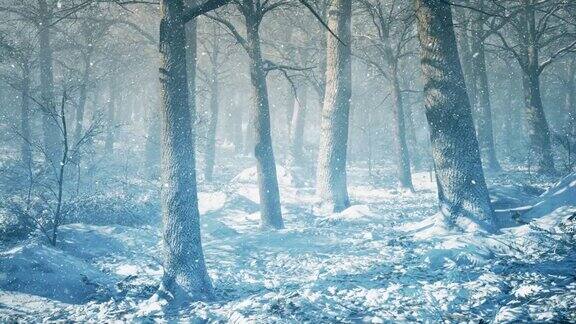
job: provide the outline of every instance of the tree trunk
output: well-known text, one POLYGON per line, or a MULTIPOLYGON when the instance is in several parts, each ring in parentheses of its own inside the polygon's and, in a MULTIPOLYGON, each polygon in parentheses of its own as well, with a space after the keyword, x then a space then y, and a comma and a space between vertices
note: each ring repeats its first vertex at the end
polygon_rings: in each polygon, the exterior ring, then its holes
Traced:
POLYGON ((540 84, 539 51, 537 45, 537 29, 535 19, 535 14, 532 2, 534 0, 525 0, 525 12, 526 30, 527 34, 525 48, 526 63, 523 67, 523 84, 526 107, 525 117, 530 145, 531 155, 535 160, 537 172, 544 174, 555 174, 554 164, 551 147, 549 126, 545 115, 541 97, 540 84))
POLYGON ((76 123, 74 133, 74 143, 77 143, 80 139, 82 135, 84 118, 85 110, 87 95, 87 89, 90 78, 91 69, 90 56, 87 56, 85 63, 85 67, 81 85, 79 91, 79 99, 78 104, 76 107, 76 123))
POLYGON ((234 130, 234 137, 233 141, 235 149, 235 154, 241 154, 244 149, 244 145, 243 122, 243 110, 238 108, 240 107, 235 103, 236 110, 233 112, 234 120, 233 124, 234 130))
POLYGON ((474 103, 476 104, 477 120, 478 139, 480 144, 482 156, 487 163, 487 170, 492 171, 500 171, 501 168, 497 159, 494 141, 492 115, 487 73, 486 69, 485 50, 483 40, 483 22, 480 17, 477 17, 472 25, 474 31, 472 39, 472 72, 475 85, 475 90, 474 94, 475 98, 474 103))
POLYGON ((201 241, 195 167, 195 151, 187 80, 185 23, 182 16, 184 6, 182 0, 161 0, 160 47, 161 66, 160 75, 162 101, 161 106, 162 133, 161 137, 162 151, 162 185, 161 203, 163 220, 164 262, 164 272, 159 294, 164 297, 178 304, 192 300, 203 299, 210 296, 212 288, 205 264, 201 241))
POLYGON ((387 67, 389 79, 392 89, 391 97, 392 101, 393 134, 393 143, 395 152, 398 188, 402 190, 414 191, 411 178, 410 159, 409 151, 407 146, 404 108, 398 72, 399 58, 394 52, 391 46, 390 35, 390 24, 381 19, 381 31, 380 36, 384 49, 384 56, 387 67))
POLYGON ((513 156, 514 151, 514 147, 513 140, 515 136, 512 128, 515 123, 513 122, 514 116, 513 117, 512 97, 512 93, 513 85, 515 80, 513 74, 507 78, 506 84, 509 86, 504 88, 509 90, 504 90, 502 101, 503 115, 504 115, 503 120, 502 128, 503 132, 503 136, 502 136, 507 157, 510 158, 513 156))
MULTIPOLYGON (((472 108, 477 107, 475 102, 476 98, 475 94, 477 93, 476 84, 474 76, 473 59, 473 54, 471 48, 471 43, 472 41, 470 36, 468 33, 468 29, 470 29, 470 22, 464 16, 462 21, 463 27, 458 34, 458 39, 457 37, 460 53, 460 59, 463 72, 465 77, 465 81, 470 103, 472 108)), ((459 8, 456 10, 463 10, 465 9, 459 8)))
MULTIPOLYGON (((159 175, 158 173, 160 164, 160 117, 156 107, 158 106, 155 99, 148 109, 149 110, 147 124, 148 127, 145 148, 145 157, 146 173, 150 179, 157 179, 159 175)), ((153 89, 157 92, 157 87, 153 89)))
POLYGON ((104 151, 108 156, 112 155, 114 149, 115 133, 115 127, 117 96, 117 91, 115 82, 109 80, 109 95, 107 111, 107 126, 104 151))
POLYGON ((412 165, 414 169, 419 170, 423 168, 423 158, 419 148, 418 140, 415 129, 414 112, 414 107, 410 104, 405 106, 405 121, 407 133, 406 140, 409 151, 409 155, 412 165))
POLYGON ((26 63, 23 67, 23 73, 21 85, 21 105, 20 118, 21 146, 21 161, 26 170, 31 171, 32 165, 32 157, 31 144, 32 140, 31 136, 30 119, 30 86, 31 82, 30 75, 30 66, 26 63))
POLYGON ((293 113, 291 117, 290 136, 290 165, 294 167, 302 167, 303 161, 304 131, 307 100, 307 91, 306 86, 303 85, 298 88, 296 99, 294 102, 294 106, 293 113))
POLYGON ((414 191, 411 176, 409 153, 407 145, 406 136, 405 118, 404 109, 397 69, 397 64, 394 64, 391 70, 390 80, 392 85, 392 98, 393 108, 392 112, 393 120, 393 128, 394 136, 393 138, 396 155, 396 163, 397 171, 398 187, 403 190, 414 191))
MULTIPOLYGON (((197 56, 197 22, 195 19, 185 24, 185 34, 187 47, 186 48, 186 52, 188 83, 188 90, 190 94, 190 99, 189 103, 190 107, 192 126, 196 123, 197 114, 196 91, 196 74, 198 57, 197 56)), ((192 127, 193 136, 196 136, 194 127, 192 127)), ((198 1, 192 1, 189 3, 195 3, 198 1)))
POLYGON ((290 119, 289 132, 289 146, 287 151, 288 155, 287 164, 288 169, 291 174, 292 181, 292 185, 296 187, 300 187, 304 184, 301 180, 303 177, 302 171, 303 167, 303 162, 304 130, 307 100, 307 93, 305 85, 297 87, 296 92, 295 99, 293 103, 292 115, 290 119))
POLYGON ((535 164, 537 172, 544 174, 554 174, 555 170, 552 156, 550 138, 550 134, 547 121, 544 113, 540 90, 539 79, 538 73, 533 70, 523 74, 523 85, 526 107, 525 117, 530 145, 530 153, 535 164))
POLYGON ((334 212, 339 212, 349 207, 350 203, 347 190, 346 169, 348 132, 351 92, 351 0, 332 0, 328 12, 328 25, 340 38, 345 44, 340 43, 335 37, 327 32, 327 53, 326 88, 321 118, 321 130, 318 157, 317 180, 317 194, 321 200, 322 208, 334 212))
POLYGON ((447 224, 468 231, 491 231, 493 227, 493 214, 483 173, 478 143, 475 135, 469 100, 459 59, 453 27, 450 5, 442 0, 415 0, 417 11, 418 31, 421 48, 421 61, 424 83, 425 105, 429 127, 433 158, 436 172, 440 209, 447 224))
POLYGON ((565 132, 570 136, 576 137, 576 58, 573 58, 569 64, 568 78, 566 86, 565 111, 565 132))
POLYGON ((53 55, 51 46, 50 33, 50 15, 46 0, 38 0, 41 23, 39 27, 39 55, 41 99, 43 113, 42 121, 44 137, 44 146, 46 153, 46 157, 50 163, 55 165, 59 162, 61 153, 58 139, 61 137, 58 130, 57 113, 54 101, 53 55))
POLYGON ((219 110, 219 90, 218 73, 219 75, 218 66, 218 51, 217 46, 214 46, 212 56, 212 79, 210 83, 210 102, 209 111, 210 113, 207 132, 207 141, 205 155, 205 162, 204 177, 206 181, 210 182, 213 178, 213 173, 215 161, 216 141, 216 135, 219 110))
POLYGON ((246 20, 247 40, 249 49, 251 82, 254 99, 254 103, 253 120, 255 128, 254 136, 255 142, 254 152, 256 159, 260 200, 261 222, 261 227, 270 227, 278 229, 283 228, 283 222, 281 212, 280 199, 275 162, 270 131, 270 112, 266 79, 260 46, 259 23, 256 12, 253 12, 246 16, 246 20))

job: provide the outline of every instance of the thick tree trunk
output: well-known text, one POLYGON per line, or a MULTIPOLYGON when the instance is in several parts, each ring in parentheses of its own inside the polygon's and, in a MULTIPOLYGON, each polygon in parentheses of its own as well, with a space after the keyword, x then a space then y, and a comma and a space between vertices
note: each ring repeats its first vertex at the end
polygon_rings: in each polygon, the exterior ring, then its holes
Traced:
POLYGON ((467 231, 489 231, 493 229, 493 214, 483 173, 478 143, 475 135, 469 100, 466 91, 466 87, 459 59, 453 27, 450 5, 442 0, 415 0, 417 11, 418 31, 421 48, 421 62, 424 81, 425 105, 430 131, 432 151, 436 172, 440 209, 448 225, 457 227, 467 231))
POLYGON ((264 68, 260 46, 259 23, 256 12, 253 12, 246 17, 247 40, 249 49, 251 82, 254 101, 253 116, 254 128, 254 132, 253 136, 255 141, 254 152, 256 158, 261 216, 261 226, 279 229, 284 227, 281 212, 280 199, 275 160, 273 151, 270 124, 270 111, 266 78, 264 68))
POLYGON ((525 112, 526 123, 530 145, 530 152, 532 161, 534 161, 537 172, 545 174, 554 174, 555 170, 552 156, 550 138, 550 133, 543 107, 541 96, 538 73, 534 71, 523 74, 523 87, 526 105, 525 112))
MULTIPOLYGON (((195 19, 185 24, 186 50, 186 54, 188 85, 190 101, 189 101, 191 116, 192 125, 194 125, 197 117, 196 89, 196 74, 198 58, 197 55, 197 22, 195 19)), ((192 127, 193 136, 196 136, 194 127, 192 127)), ((198 3, 195 0, 188 3, 198 3)))
POLYGON ((49 162, 55 165, 59 163, 61 153, 60 150, 59 140, 61 136, 58 129, 57 118, 57 113, 54 101, 53 57, 50 36, 50 16, 46 0, 39 0, 40 23, 39 28, 39 56, 41 101, 43 113, 42 116, 43 140, 47 158, 49 162))
POLYGON ((216 141, 216 135, 219 110, 219 90, 218 73, 219 75, 218 66, 218 49, 214 45, 212 56, 212 79, 210 83, 210 98, 209 111, 210 113, 207 132, 207 139, 205 155, 205 162, 204 177, 206 181, 212 181, 215 161, 216 141))
POLYGON ((327 53, 326 88, 321 118, 321 127, 317 173, 317 194, 321 200, 322 208, 334 212, 339 212, 349 207, 350 203, 347 190, 346 169, 349 116, 351 93, 351 0, 332 0, 328 10, 328 25, 340 38, 345 44, 340 43, 335 37, 327 32, 327 53))
MULTIPOLYGON (((467 94, 472 108, 476 108, 476 97, 475 95, 477 91, 475 79, 474 75, 473 60, 473 54, 471 48, 471 43, 472 41, 470 36, 468 33, 468 29, 470 29, 470 23, 467 19, 461 23, 463 23, 463 27, 458 34, 458 41, 461 65, 465 79, 466 86, 467 90, 467 94)), ((462 10, 460 7, 458 10, 462 10)))
POLYGON ((540 84, 539 52, 537 44, 537 31, 534 8, 531 0, 525 0, 525 11, 526 33, 525 55, 526 61, 522 69, 523 75, 523 86, 526 106, 525 109, 526 123, 530 145, 530 151, 536 165, 537 172, 544 174, 555 174, 555 170, 551 147, 549 126, 545 115, 541 97, 540 84))
POLYGON ((395 63, 391 70, 390 80, 392 84, 392 104, 393 127, 394 139, 393 137, 396 159, 398 187, 403 190, 414 191, 411 176, 409 153, 406 138, 405 116, 403 103, 397 69, 397 65, 395 63))
POLYGON ((30 83, 31 85, 30 69, 27 63, 23 68, 23 72, 21 86, 21 100, 20 123, 21 149, 21 161, 26 170, 31 170, 32 164, 31 138, 30 117, 30 83))
POLYGON ((161 62, 160 75, 162 94, 161 112, 162 128, 161 142, 162 146, 162 185, 161 203, 163 219, 164 265, 164 273, 159 294, 179 304, 186 301, 205 298, 211 295, 211 283, 206 269, 201 241, 195 167, 195 151, 189 98, 186 61, 186 41, 185 28, 182 14, 184 6, 182 0, 161 0, 160 47, 161 62))
POLYGON ((483 32, 483 23, 478 17, 473 25, 474 33, 472 40, 472 52, 473 78, 475 83, 474 102, 476 106, 477 115, 476 124, 478 132, 478 138, 480 145, 482 155, 487 164, 487 170, 492 171, 500 171, 501 168, 496 156, 496 152, 494 142, 492 115, 488 80, 486 68, 485 51, 484 45, 481 33, 483 32))

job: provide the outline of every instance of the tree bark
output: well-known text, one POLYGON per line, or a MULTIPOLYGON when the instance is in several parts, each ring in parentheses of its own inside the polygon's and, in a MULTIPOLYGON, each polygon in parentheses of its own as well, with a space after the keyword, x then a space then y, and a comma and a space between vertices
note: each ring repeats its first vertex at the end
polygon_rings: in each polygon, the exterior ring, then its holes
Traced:
MULTIPOLYGON (((474 108, 476 107, 476 97, 475 95, 477 91, 475 79, 474 75, 473 60, 473 54, 471 48, 471 43, 472 41, 470 36, 468 33, 468 29, 471 29, 470 22, 466 17, 462 17, 463 21, 462 20, 463 27, 458 34, 457 41, 458 41, 461 65, 465 77, 465 81, 470 103, 471 107, 474 108)), ((459 8, 456 10, 464 10, 459 8)))
POLYGON ((270 124, 270 111, 266 78, 264 68, 260 46, 259 25, 260 22, 256 13, 252 11, 246 15, 246 21, 247 39, 250 61, 250 68, 251 82, 254 100, 253 120, 255 128, 253 136, 255 141, 254 152, 256 159, 260 200, 261 222, 261 227, 270 227, 278 229, 283 228, 280 199, 275 161, 272 144, 270 124))
POLYGON ((349 207, 350 203, 347 189, 346 170, 348 132, 351 92, 351 0, 332 0, 328 10, 328 25, 340 38, 345 44, 341 43, 329 33, 327 33, 327 53, 326 88, 321 118, 321 127, 316 184, 317 194, 321 200, 322 208, 334 212, 339 212, 349 207))
POLYGON ((555 170, 551 147, 549 126, 545 115, 541 97, 540 86, 540 79, 539 52, 537 44, 537 30, 535 19, 535 14, 533 4, 533 0, 525 0, 525 10, 526 34, 524 38, 526 42, 524 54, 526 61, 522 69, 523 73, 523 85, 526 107, 525 117, 530 145, 531 155, 535 160, 537 172, 544 174, 555 174, 555 170))
POLYGON ((523 74, 523 87, 525 99, 526 109, 525 113, 526 123, 530 145, 530 153, 535 164, 537 172, 544 174, 555 174, 555 169, 552 156, 550 138, 550 133, 543 107, 540 89, 540 82, 538 73, 532 67, 531 70, 523 74))
POLYGON ((449 4, 441 0, 415 0, 417 11, 418 31, 421 48, 421 61, 424 85, 426 115, 428 120, 433 157, 436 173, 440 209, 448 225, 472 232, 493 230, 493 214, 483 173, 478 144, 475 134, 470 105, 462 70, 459 59, 453 27, 451 9, 449 4))
POLYGON ((185 22, 182 15, 184 6, 182 0, 161 0, 160 47, 161 66, 160 77, 162 101, 161 106, 162 131, 161 135, 162 153, 162 185, 161 203, 163 219, 164 263, 164 272, 159 294, 166 293, 164 297, 179 304, 189 301, 210 297, 212 288, 205 264, 201 241, 196 179, 194 141, 187 79, 185 22))

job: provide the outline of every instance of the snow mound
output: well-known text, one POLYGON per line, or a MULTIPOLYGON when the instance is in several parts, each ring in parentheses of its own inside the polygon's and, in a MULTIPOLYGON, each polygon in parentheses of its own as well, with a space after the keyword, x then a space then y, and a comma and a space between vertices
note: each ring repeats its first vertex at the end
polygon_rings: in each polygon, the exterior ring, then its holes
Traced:
POLYGON ((335 221, 369 222, 376 218, 376 214, 372 211, 368 205, 354 205, 350 207, 339 213, 334 213, 326 218, 330 220, 335 221))
POLYGON ((199 211, 202 215, 207 213, 216 211, 224 207, 227 200, 227 195, 223 192, 216 191, 218 192, 199 192, 198 195, 199 211))
MULTIPOLYGON (((257 169, 255 165, 254 167, 248 168, 242 171, 235 177, 231 181, 232 183, 245 184, 256 184, 258 179, 257 174, 257 169)), ((290 186, 294 184, 295 180, 292 174, 287 169, 282 166, 277 164, 276 167, 277 177, 279 185, 284 186, 290 186)))
POLYGON ((559 225, 564 220, 576 212, 576 173, 572 173, 561 180, 545 192, 538 198, 531 202, 531 206, 522 208, 519 210, 528 210, 521 215, 522 221, 527 222, 535 220, 542 226, 549 228, 559 225))
POLYGON ((92 300, 102 301, 118 294, 148 294, 147 290, 154 285, 155 279, 161 273, 161 269, 154 258, 158 237, 144 228, 133 228, 116 225, 112 226, 102 226, 82 224, 71 224, 60 227, 58 244, 54 248, 38 238, 34 238, 0 253, 0 290, 42 297, 69 304, 83 304, 92 300))
POLYGON ((528 201, 530 201, 542 194, 544 191, 538 188, 526 185, 513 185, 508 184, 504 185, 500 185, 491 187, 489 189, 492 205, 495 210, 500 210, 514 208, 524 205, 528 201))
POLYGON ((0 254, 0 286, 1 290, 20 292, 56 300, 67 303, 80 304, 92 299, 106 295, 111 289, 114 281, 93 266, 56 248, 37 243, 29 243, 9 250, 0 254))

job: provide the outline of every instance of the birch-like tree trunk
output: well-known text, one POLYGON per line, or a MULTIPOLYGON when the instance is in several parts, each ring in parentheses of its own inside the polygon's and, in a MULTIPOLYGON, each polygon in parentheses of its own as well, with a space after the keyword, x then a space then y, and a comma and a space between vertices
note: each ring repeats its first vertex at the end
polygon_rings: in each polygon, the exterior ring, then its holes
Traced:
POLYGON ((328 27, 337 34, 344 44, 327 32, 327 49, 326 88, 321 118, 321 127, 316 184, 318 197, 320 198, 323 209, 333 212, 339 212, 349 207, 350 202, 347 190, 346 169, 349 116, 351 95, 351 0, 334 0, 329 4, 328 15, 328 27))
POLYGON ((187 45, 183 12, 183 0, 161 0, 160 47, 161 66, 160 70, 161 96, 161 111, 162 131, 161 135, 162 155, 162 186, 161 203, 163 220, 164 262, 164 273, 159 294, 168 299, 179 304, 189 300, 202 299, 210 296, 212 288, 205 264, 201 241, 196 178, 194 141, 189 100, 186 53, 187 45))
POLYGON ((447 224, 469 231, 493 231, 493 214, 483 173, 478 143, 475 134, 470 105, 462 70, 459 59, 453 27, 450 4, 441 0, 415 0, 417 11, 418 31, 421 48, 421 61, 424 83, 425 106, 430 132, 432 152, 436 173, 440 209, 447 224))
MULTIPOLYGON (((280 197, 279 192, 275 160, 273 151, 270 124, 270 111, 266 78, 260 45, 259 27, 260 21, 256 12, 252 11, 245 15, 247 35, 247 42, 250 60, 250 68, 251 82, 254 100, 253 117, 253 124, 255 128, 253 134, 255 143, 254 152, 256 158, 261 216, 261 227, 284 228, 281 212, 280 197)), ((253 6, 246 6, 246 9, 253 10, 253 6)))

